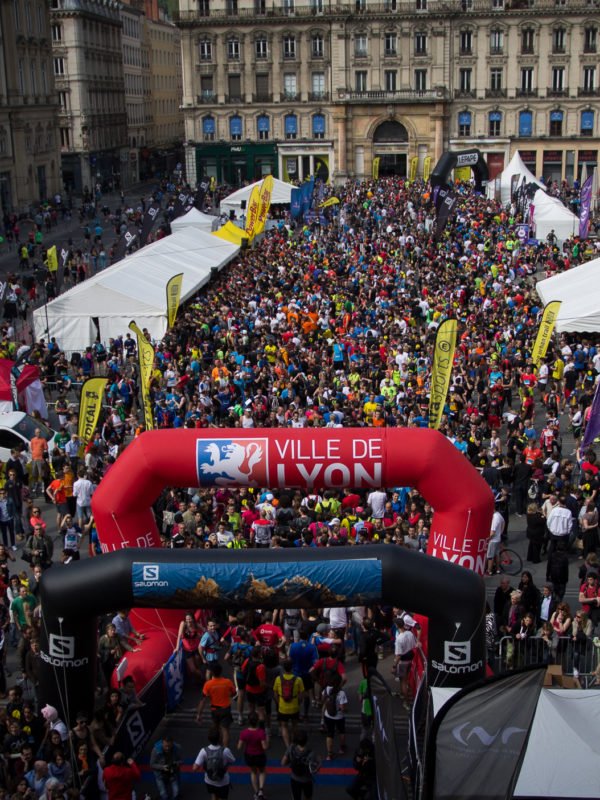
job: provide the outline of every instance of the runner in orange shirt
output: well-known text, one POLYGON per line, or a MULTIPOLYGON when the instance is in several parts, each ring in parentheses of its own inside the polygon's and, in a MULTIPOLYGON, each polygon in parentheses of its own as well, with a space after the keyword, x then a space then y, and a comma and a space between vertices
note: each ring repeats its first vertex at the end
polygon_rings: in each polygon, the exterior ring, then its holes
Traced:
POLYGON ((235 687, 230 679, 222 677, 222 666, 216 662, 211 668, 213 678, 205 683, 203 687, 203 695, 198 706, 197 717, 198 724, 202 722, 202 715, 206 700, 210 698, 212 722, 221 729, 223 747, 227 747, 229 742, 229 728, 233 721, 231 710, 231 701, 237 694, 235 687))

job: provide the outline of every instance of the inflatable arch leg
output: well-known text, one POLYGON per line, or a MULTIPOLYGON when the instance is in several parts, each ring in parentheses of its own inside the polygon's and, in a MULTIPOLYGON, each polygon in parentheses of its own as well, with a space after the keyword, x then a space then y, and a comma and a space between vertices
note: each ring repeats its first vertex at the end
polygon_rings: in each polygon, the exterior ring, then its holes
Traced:
POLYGON ((485 590, 480 576, 444 561, 385 544, 366 547, 347 548, 228 551, 192 551, 132 549, 80 562, 69 567, 57 566, 44 574, 41 584, 43 618, 41 642, 41 696, 72 723, 79 710, 91 712, 94 700, 96 653, 96 617, 103 612, 118 607, 240 609, 244 608, 319 607, 362 605, 381 601, 415 610, 429 617, 429 677, 432 685, 463 686, 484 676, 485 662, 484 612, 485 590))

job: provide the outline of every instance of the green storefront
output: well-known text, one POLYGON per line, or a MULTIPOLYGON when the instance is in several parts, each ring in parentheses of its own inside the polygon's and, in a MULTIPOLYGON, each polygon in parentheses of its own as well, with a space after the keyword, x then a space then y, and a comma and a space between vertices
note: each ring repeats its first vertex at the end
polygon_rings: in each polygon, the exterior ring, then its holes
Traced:
POLYGON ((258 180, 269 174, 279 178, 278 171, 277 146, 273 141, 265 144, 253 143, 228 144, 222 143, 196 145, 196 165, 197 181, 206 176, 215 178, 216 183, 227 183, 231 185, 238 186, 258 180))

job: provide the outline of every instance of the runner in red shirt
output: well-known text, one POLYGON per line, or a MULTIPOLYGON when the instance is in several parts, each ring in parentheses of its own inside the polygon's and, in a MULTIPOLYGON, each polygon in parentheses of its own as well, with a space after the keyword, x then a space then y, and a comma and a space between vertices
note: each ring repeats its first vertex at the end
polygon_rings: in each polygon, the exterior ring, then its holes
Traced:
POLYGON ((264 653, 265 650, 279 650, 285 646, 286 641, 285 636, 281 628, 272 623, 273 616, 271 611, 268 611, 263 614, 263 623, 253 631, 253 637, 262 648, 264 653))

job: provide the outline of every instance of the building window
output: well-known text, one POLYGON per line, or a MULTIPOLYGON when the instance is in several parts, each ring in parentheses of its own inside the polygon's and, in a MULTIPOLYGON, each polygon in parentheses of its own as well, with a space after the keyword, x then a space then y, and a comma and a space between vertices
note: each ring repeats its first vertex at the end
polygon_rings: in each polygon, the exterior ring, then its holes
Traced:
POLYGON ((267 39, 264 37, 260 37, 255 40, 255 53, 256 59, 266 59, 268 56, 267 39))
POLYGON ((198 12, 199 16, 205 17, 209 16, 210 13, 209 0, 198 0, 198 12))
POLYGON ((323 0, 311 0, 311 9, 313 13, 318 14, 322 14, 323 12, 323 0))
POLYGON ((355 71, 355 91, 360 92, 367 92, 367 71, 361 71, 355 71))
POLYGON ((238 7, 237 0, 226 0, 226 11, 227 15, 236 16, 238 13, 238 7))
POLYGON ((46 61, 42 59, 41 63, 41 67, 42 89, 43 93, 46 95, 48 90, 47 83, 47 68, 46 61))
POLYGON ((384 70, 384 79, 385 91, 390 92, 395 92, 397 88, 397 74, 396 70, 384 70))
POLYGON ((461 55, 472 55, 472 38, 473 40, 472 32, 468 30, 464 30, 460 32, 460 39, 459 50, 461 55))
POLYGON ((207 76, 201 76, 201 98, 202 102, 208 103, 213 101, 214 97, 213 88, 213 78, 212 74, 207 76))
POLYGON ((60 128, 60 143, 62 148, 70 147, 70 128, 60 128))
POLYGON ((312 58, 324 58, 324 41, 322 35, 317 34, 312 37, 311 42, 311 50, 312 58))
POLYGON ((583 91, 587 93, 593 93, 597 87, 595 85, 596 81, 595 79, 596 75, 596 67, 592 66, 586 66, 583 70, 583 91))
POLYGON ((254 13, 259 16, 266 14, 266 5, 265 0, 254 0, 254 13))
POLYGON ((230 74, 228 77, 229 102, 241 102, 242 98, 241 81, 241 75, 234 75, 230 74))
POLYGON ((283 59, 294 59, 296 56, 296 41, 294 36, 285 36, 283 39, 283 59))
POLYGON ((594 124, 594 111, 590 110, 586 110, 581 113, 581 117, 580 132, 582 136, 593 136, 594 124))
POLYGON ((414 86, 416 92, 425 92, 427 89, 427 70, 422 69, 414 70, 414 86))
POLYGON ((589 53, 595 53, 597 50, 597 29, 594 27, 587 27, 584 32, 584 52, 589 53))
POLYGON ((312 119, 313 139, 325 139, 325 119, 324 115, 314 115, 312 119))
POLYGON ((415 34, 414 44, 416 56, 423 56, 427 54, 427 34, 425 33, 419 32, 415 34))
POLYGON ((229 39, 227 42, 227 56, 228 60, 232 61, 236 61, 240 59, 240 44, 239 40, 235 39, 229 39))
POLYGON ((521 69, 521 92, 524 94, 531 94, 533 90, 533 67, 526 67, 521 69))
POLYGON ((564 77, 565 71, 564 67, 552 67, 552 92, 564 92, 564 77))
POLYGON ((461 68, 459 71, 459 91, 462 93, 471 93, 472 68, 461 68))
POLYGON ((470 137, 471 133, 471 112, 463 112, 458 114, 458 118, 459 136, 464 137, 470 137))
POLYGON ((282 7, 283 13, 289 15, 294 15, 294 0, 283 0, 282 7))
POLYGON ((492 92, 500 92, 502 89, 502 68, 495 68, 490 70, 490 88, 492 92))
POLYGON ((53 42, 62 42, 62 26, 59 24, 52 24, 51 29, 51 36, 53 42))
POLYGON ((367 34, 359 34, 355 36, 354 45, 354 52, 355 58, 366 58, 368 54, 367 45, 367 34))
POLYGON ((550 114, 550 127, 549 132, 550 136, 557 137, 562 137, 563 111, 552 111, 550 114))
POLYGON ((270 121, 268 116, 259 116, 257 120, 257 134, 259 140, 269 140, 270 121))
POLYGON ((384 42, 384 50, 385 56, 397 56, 397 37, 396 33, 391 32, 389 33, 385 33, 384 42))
POLYGON ((532 136, 532 112, 527 110, 525 111, 521 111, 519 115, 519 136, 524 137, 528 137, 532 136))
POLYGON ((53 61, 54 65, 54 75, 61 76, 65 74, 64 58, 60 57, 56 57, 53 61))
POLYGON ((502 30, 492 30, 490 34, 490 51, 492 55, 497 55, 503 53, 503 39, 504 35, 502 30))
POLYGON ((213 117, 206 117, 202 120, 203 136, 203 141, 215 141, 215 121, 213 117))
POLYGON ((534 50, 534 41, 535 33, 534 29, 527 28, 522 30, 521 35, 521 52, 524 54, 533 54, 534 50))
POLYGON ((23 95, 25 94, 25 87, 24 68, 22 59, 18 59, 18 77, 20 94, 23 95))
POLYGON ((561 28, 557 28, 553 30, 552 47, 553 53, 565 53, 565 30, 561 28))
POLYGON ((288 140, 295 140, 297 137, 297 117, 294 115, 289 115, 285 117, 284 123, 285 139, 288 140))
POLYGON ((427 0, 415 0, 415 10, 418 12, 423 12, 427 11, 427 0))
POLYGON ((20 7, 20 0, 14 0, 14 16, 15 28, 18 32, 21 28, 20 7))
POLYGON ((32 60, 30 66, 31 87, 31 91, 32 95, 37 95, 37 73, 36 64, 35 60, 32 60))
POLYGON ((312 73, 312 87, 313 99, 320 99, 324 98, 325 94, 325 73, 323 72, 312 73))
POLYGON ((256 74, 256 101, 270 102, 271 99, 269 95, 269 74, 260 73, 262 74, 256 74))
POLYGON ((231 140, 236 141, 240 141, 242 138, 242 120, 240 116, 235 116, 230 119, 230 136, 231 140))
POLYGON ((200 61, 212 61, 212 42, 209 40, 201 40, 199 43, 199 55, 200 61))
POLYGON ((489 115, 489 122, 488 133, 490 137, 496 137, 501 135, 501 128, 502 114, 499 112, 491 112, 489 115))
POLYGON ((504 0, 491 0, 491 6, 492 10, 503 10, 504 8, 504 0))
POLYGON ((285 73, 284 76, 284 93, 287 100, 296 100, 296 93, 297 89, 296 78, 296 73, 285 73))

